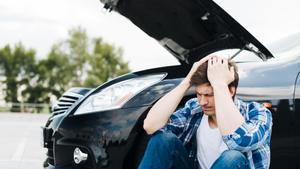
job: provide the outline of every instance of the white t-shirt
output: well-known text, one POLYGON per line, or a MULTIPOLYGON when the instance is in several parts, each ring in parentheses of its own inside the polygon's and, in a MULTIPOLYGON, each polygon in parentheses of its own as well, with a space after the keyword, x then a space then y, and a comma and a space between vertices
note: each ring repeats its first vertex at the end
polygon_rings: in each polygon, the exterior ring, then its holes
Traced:
POLYGON ((199 128, 197 130, 197 158, 201 168, 204 169, 209 169, 215 161, 222 153, 224 151, 228 149, 227 145, 223 142, 222 136, 218 128, 214 128, 214 129, 210 128, 208 122, 208 116, 204 114, 201 121, 199 128))

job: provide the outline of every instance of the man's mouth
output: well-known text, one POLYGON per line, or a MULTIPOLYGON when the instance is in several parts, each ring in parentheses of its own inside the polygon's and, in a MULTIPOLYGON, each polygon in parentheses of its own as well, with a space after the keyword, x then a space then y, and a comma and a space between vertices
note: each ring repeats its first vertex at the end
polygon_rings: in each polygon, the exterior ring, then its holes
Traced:
POLYGON ((209 108, 202 108, 203 111, 208 111, 212 109, 209 108))

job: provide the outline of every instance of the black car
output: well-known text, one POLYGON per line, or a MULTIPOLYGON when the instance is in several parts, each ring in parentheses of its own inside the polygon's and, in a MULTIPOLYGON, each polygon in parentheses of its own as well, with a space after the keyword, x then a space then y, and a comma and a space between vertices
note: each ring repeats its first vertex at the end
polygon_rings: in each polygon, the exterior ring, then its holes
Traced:
MULTIPOLYGON (((277 43, 273 44, 273 54, 254 37, 221 8, 211 0, 157 0, 153 1, 145 0, 102 0, 106 9, 116 11, 129 19, 146 33, 155 39, 178 59, 180 65, 152 69, 130 73, 107 82, 94 89, 73 89, 65 93, 54 108, 54 112, 42 129, 43 133, 43 146, 48 149, 47 153, 46 168, 51 169, 98 169, 102 168, 109 169, 132 169, 137 167, 143 155, 149 137, 143 129, 143 121, 152 105, 160 98, 179 84, 189 71, 193 63, 208 54, 219 52, 231 52, 230 56, 239 63, 240 82, 237 96, 244 100, 251 100, 263 103, 273 114, 273 130, 271 144, 271 168, 300 168, 298 160, 300 156, 300 126, 298 122, 300 116, 300 36, 296 35, 277 43)), ((196 96, 195 91, 190 89, 179 104, 179 108, 189 99, 196 96)))

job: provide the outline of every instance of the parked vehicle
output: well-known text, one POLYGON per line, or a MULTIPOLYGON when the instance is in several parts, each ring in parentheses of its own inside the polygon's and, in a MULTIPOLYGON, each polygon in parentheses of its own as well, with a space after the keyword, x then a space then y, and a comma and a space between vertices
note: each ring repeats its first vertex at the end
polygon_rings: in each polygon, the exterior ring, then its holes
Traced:
MULTIPOLYGON (((300 41, 300 34, 273 44, 276 50, 273 54, 245 29, 221 8, 211 0, 167 1, 127 0, 100 0, 105 4, 105 8, 113 10, 128 18, 150 36, 158 40, 160 44, 172 53, 179 61, 181 65, 157 68, 130 73, 109 81, 90 91, 70 105, 68 109, 59 113, 54 113, 43 128, 43 146, 48 149, 47 156, 48 169, 74 169, 78 168, 95 169, 105 168, 110 169, 128 169, 137 168, 146 147, 149 137, 143 129, 143 121, 149 110, 156 101, 179 84, 189 71, 193 63, 208 54, 216 52, 231 52, 231 56, 237 61, 239 66, 240 82, 237 97, 246 100, 252 100, 263 103, 271 110, 273 117, 273 130, 271 144, 271 168, 299 168, 300 146, 300 125, 296 122, 300 117, 300 41), (259 60, 254 62, 252 58, 259 60)), ((195 91, 191 88, 183 98, 178 107, 182 106, 189 99, 196 96, 195 91)))

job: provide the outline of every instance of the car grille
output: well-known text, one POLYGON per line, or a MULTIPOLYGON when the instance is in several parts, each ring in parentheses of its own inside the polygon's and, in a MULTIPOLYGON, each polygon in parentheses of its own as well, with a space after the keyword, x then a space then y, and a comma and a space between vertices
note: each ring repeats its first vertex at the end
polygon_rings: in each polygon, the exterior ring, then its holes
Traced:
POLYGON ((60 114, 66 112, 74 103, 85 95, 85 94, 91 90, 90 88, 71 88, 62 95, 59 99, 52 107, 52 111, 53 115, 60 114))
POLYGON ((63 113, 70 107, 78 100, 83 96, 77 95, 79 94, 69 93, 65 93, 58 101, 55 105, 52 106, 52 112, 54 115, 63 113), (76 95, 78 96, 73 96, 76 95))

